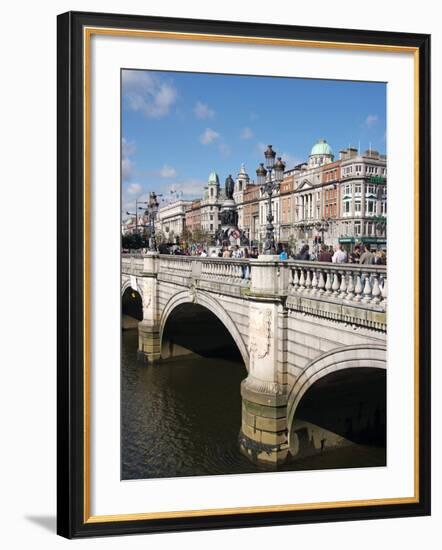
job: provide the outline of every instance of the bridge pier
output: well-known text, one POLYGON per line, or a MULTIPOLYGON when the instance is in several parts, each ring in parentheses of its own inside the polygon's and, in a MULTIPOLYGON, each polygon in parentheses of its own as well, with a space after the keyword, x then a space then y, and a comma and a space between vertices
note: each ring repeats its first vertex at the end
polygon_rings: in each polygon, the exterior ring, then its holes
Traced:
POLYGON ((143 361, 149 363, 154 363, 160 360, 161 355, 160 332, 159 316, 157 300, 157 278, 159 263, 159 254, 156 252, 148 252, 143 259, 142 284, 141 288, 143 297, 143 319, 138 325, 138 358, 143 361))
POLYGON ((278 393, 277 389, 268 385, 254 388, 247 378, 241 385, 242 405, 242 425, 239 439, 240 449, 245 456, 254 463, 271 469, 275 469, 287 460, 289 448, 288 441, 286 396, 278 393))
POLYGON ((142 320, 138 325, 138 358, 144 362, 149 363, 153 363, 158 362, 161 356, 160 337, 160 331, 158 326, 152 325, 148 322, 142 320))
POLYGON ((280 290, 281 280, 285 278, 285 273, 278 273, 278 259, 273 256, 265 256, 251 262, 251 277, 249 319, 249 346, 250 361, 249 376, 243 382, 241 387, 242 403, 242 425, 240 437, 240 451, 253 462, 274 469, 286 462, 289 449, 287 423, 287 396, 285 380, 285 361, 281 345, 286 339, 286 323, 281 322, 281 313, 282 307, 280 290))

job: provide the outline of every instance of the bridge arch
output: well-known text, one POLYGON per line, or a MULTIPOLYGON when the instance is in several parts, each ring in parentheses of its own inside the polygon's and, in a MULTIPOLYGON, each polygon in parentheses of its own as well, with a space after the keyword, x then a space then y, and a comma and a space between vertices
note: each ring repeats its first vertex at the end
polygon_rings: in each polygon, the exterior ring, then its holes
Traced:
POLYGON ((138 321, 143 321, 143 299, 141 293, 137 290, 132 288, 130 284, 125 286, 124 290, 122 290, 121 309, 123 316, 126 315, 138 321))
POLYGON ((331 374, 351 369, 379 369, 386 370, 386 350, 385 346, 377 344, 372 344, 368 345, 361 345, 347 346, 326 352, 311 361, 296 381, 288 396, 287 411, 287 420, 289 439, 289 444, 292 431, 292 426, 295 419, 297 409, 302 399, 309 389, 313 387, 318 381, 331 374))
POLYGON ((237 327, 229 315, 221 304, 209 294, 199 291, 192 295, 187 291, 183 291, 173 296, 166 304, 162 312, 160 320, 160 350, 163 342, 163 336, 166 323, 171 314, 178 306, 186 304, 193 304, 202 306, 211 312, 225 327, 234 341, 240 353, 247 370, 249 370, 249 355, 247 347, 237 327))

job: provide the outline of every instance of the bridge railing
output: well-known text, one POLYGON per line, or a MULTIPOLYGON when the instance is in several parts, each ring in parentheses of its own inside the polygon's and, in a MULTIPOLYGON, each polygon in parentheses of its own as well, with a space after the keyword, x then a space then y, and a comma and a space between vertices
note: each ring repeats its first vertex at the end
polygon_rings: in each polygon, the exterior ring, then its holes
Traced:
MULTIPOLYGON (((277 259, 264 263, 274 271, 274 277, 277 282, 277 293, 283 295, 315 298, 319 300, 358 305, 369 309, 385 310, 388 296, 387 279, 387 266, 348 264, 340 264, 312 261, 289 260, 281 261, 277 259)), ((258 260, 189 256, 159 255, 158 273, 174 280, 187 281, 191 279, 203 281, 205 286, 216 283, 248 288, 253 286, 254 266, 264 265, 258 260)), ((144 255, 122 254, 122 269, 124 273, 135 274, 142 274, 144 255)))
POLYGON ((159 255, 159 273, 169 274, 184 277, 191 277, 198 280, 216 283, 222 283, 244 287, 250 285, 250 267, 247 259, 228 259, 222 258, 164 255, 159 255))
POLYGON ((386 266, 347 264, 337 264, 333 263, 290 260, 279 263, 280 268, 289 269, 288 286, 288 294, 315 296, 325 300, 340 301, 385 309, 388 295, 386 266))
POLYGON ((136 275, 140 274, 143 270, 144 261, 142 254, 136 254, 133 253, 129 254, 122 254, 121 258, 122 266, 122 272, 127 274, 136 275))

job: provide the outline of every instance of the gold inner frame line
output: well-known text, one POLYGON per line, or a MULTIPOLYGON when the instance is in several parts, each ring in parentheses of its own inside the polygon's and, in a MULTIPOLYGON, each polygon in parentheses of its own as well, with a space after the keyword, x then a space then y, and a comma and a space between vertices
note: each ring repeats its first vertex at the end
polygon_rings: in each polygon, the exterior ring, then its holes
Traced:
POLYGON ((84 376, 83 380, 84 398, 84 488, 83 510, 84 523, 99 523, 156 519, 196 517, 223 515, 342 508, 347 507, 363 507, 385 505, 409 504, 419 502, 419 231, 419 49, 415 47, 372 44, 255 37, 194 33, 189 33, 96 27, 83 27, 83 47, 84 155, 84 292, 84 376), (159 39, 190 40, 207 42, 242 43, 275 46, 371 51, 375 52, 412 53, 414 65, 414 222, 415 226, 414 261, 414 341, 415 345, 414 362, 414 496, 406 497, 276 505, 223 508, 109 515, 91 515, 90 428, 90 347, 91 343, 90 306, 90 172, 91 161, 90 138, 90 85, 91 81, 90 48, 91 37, 95 34, 101 35, 159 39))

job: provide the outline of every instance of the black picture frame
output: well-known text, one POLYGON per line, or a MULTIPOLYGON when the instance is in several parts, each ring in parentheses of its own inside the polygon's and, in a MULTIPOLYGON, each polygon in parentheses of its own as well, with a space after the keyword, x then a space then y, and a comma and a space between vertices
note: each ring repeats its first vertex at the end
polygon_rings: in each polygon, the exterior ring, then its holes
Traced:
POLYGON ((95 13, 69 12, 58 16, 57 115, 58 243, 57 333, 58 355, 57 445, 58 463, 57 508, 58 534, 68 538, 224 528, 267 526, 288 524, 430 515, 430 257, 431 245, 429 204, 430 200, 430 35, 417 34, 201 20, 95 13), (85 314, 84 307, 85 263, 84 142, 84 27, 111 27, 115 29, 131 29, 285 39, 353 44, 382 45, 414 48, 418 57, 419 115, 418 135, 419 149, 419 202, 417 206, 419 215, 418 292, 419 369, 418 373, 419 399, 418 497, 415 502, 313 509, 224 514, 207 516, 101 521, 88 521, 86 510, 84 421, 85 402, 89 397, 84 382, 84 365, 85 343, 84 334, 85 314))

